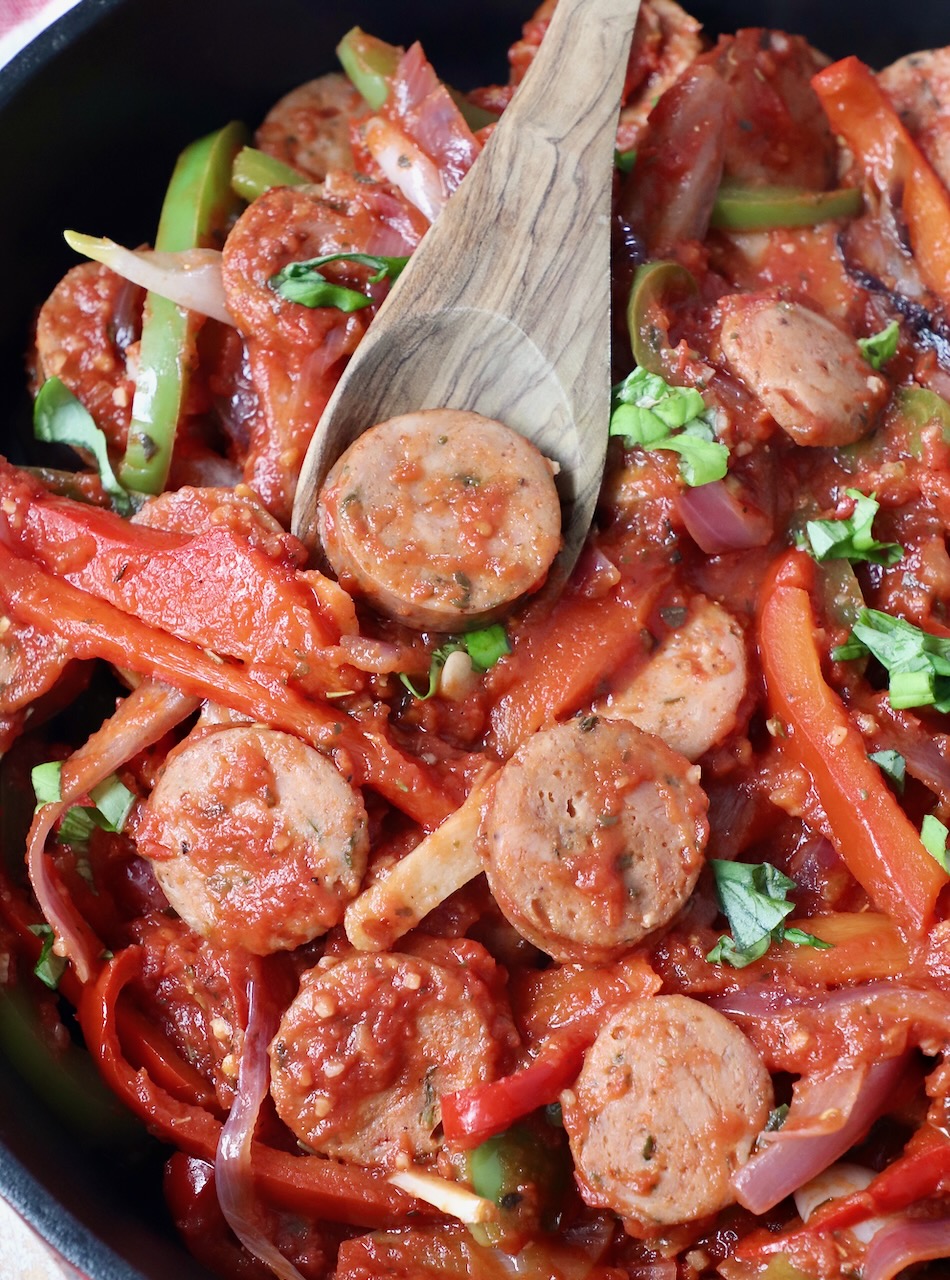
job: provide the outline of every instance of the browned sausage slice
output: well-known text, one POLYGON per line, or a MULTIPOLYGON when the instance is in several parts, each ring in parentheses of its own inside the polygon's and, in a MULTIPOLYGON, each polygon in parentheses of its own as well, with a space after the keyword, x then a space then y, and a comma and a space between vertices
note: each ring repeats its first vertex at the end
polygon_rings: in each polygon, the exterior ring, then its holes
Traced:
POLYGON ((356 116, 366 111, 366 102, 344 74, 332 72, 299 86, 284 96, 273 106, 256 132, 255 141, 259 149, 298 170, 316 183, 322 181, 331 169, 353 170, 354 165, 350 137, 350 123, 356 116))
POLYGON ((137 832, 139 852, 153 860, 155 873, 172 906, 196 931, 222 947, 242 946, 258 955, 294 948, 320 935, 341 920, 346 904, 358 893, 369 848, 363 800, 324 756, 291 735, 257 725, 237 725, 194 734, 172 752, 148 801, 137 832))
POLYGON ((645 1237, 659 1228, 704 1217, 734 1202, 729 1179, 745 1163, 774 1103, 770 1078, 756 1051, 741 1031, 722 1014, 689 997, 672 995, 637 999, 611 1017, 588 1052, 575 1088, 562 1095, 563 1112, 581 1193, 590 1206, 610 1209, 623 1217, 628 1233, 645 1237))
POLYGON ((853 443, 869 432, 888 395, 887 382, 873 371, 861 355, 855 339, 827 318, 800 304, 779 299, 769 294, 736 294, 721 300, 722 324, 720 343, 727 365, 749 386, 781 428, 800 446, 837 446, 853 443))
POLYGON ((586 716, 543 730, 528 740, 504 767, 491 795, 481 829, 490 887, 504 915, 524 937, 561 962, 604 963, 623 954, 650 932, 668 921, 685 902, 698 878, 707 832, 707 797, 699 785, 699 770, 658 738, 625 721, 586 716))
POLYGON ((322 490, 319 509, 321 539, 328 558, 344 586, 365 596, 382 612, 423 630, 460 631, 496 618, 517 599, 541 586, 560 545, 560 508, 550 463, 523 437, 502 424, 473 413, 454 410, 427 410, 387 420, 362 434, 333 467, 322 490))
POLYGON ((369 1166, 392 1167, 431 1156, 440 1148, 441 1095, 493 1078, 498 1073, 500 1048, 491 1031, 497 1019, 493 1001, 484 983, 450 967, 418 956, 386 953, 325 959, 303 976, 298 994, 285 1013, 271 1047, 272 1093, 279 1115, 300 1140, 312 1150, 369 1166))
POLYGON ((624 718, 663 739, 670 747, 694 761, 736 728, 738 712, 745 694, 748 676, 745 640, 739 623, 714 601, 699 596, 694 598, 682 627, 670 633, 645 666, 638 666, 632 679, 621 670, 611 674, 607 692, 592 706, 595 713, 611 719, 624 718))

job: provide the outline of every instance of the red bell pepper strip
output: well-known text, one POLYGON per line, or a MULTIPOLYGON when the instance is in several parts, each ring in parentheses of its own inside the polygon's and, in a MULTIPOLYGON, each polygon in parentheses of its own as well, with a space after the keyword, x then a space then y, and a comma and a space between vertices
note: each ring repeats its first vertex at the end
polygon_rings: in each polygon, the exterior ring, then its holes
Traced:
POLYGON ((313 591, 291 566, 271 556, 232 528, 213 527, 191 536, 127 522, 113 512, 49 493, 39 485, 31 486, 16 469, 0 462, 0 492, 14 508, 7 515, 8 528, 21 553, 79 588, 144 621, 218 654, 277 668, 310 693, 358 688, 359 674, 331 659, 326 649, 339 643, 339 628, 321 610, 313 591))
POLYGON ((949 877, 923 846, 919 833, 900 807, 875 765, 869 761, 863 740, 838 697, 823 680, 809 590, 814 580, 814 564, 802 552, 790 552, 765 585, 758 618, 758 644, 771 714, 785 724, 787 735, 781 744, 784 753, 803 767, 813 780, 821 804, 829 820, 835 847, 857 881, 868 893, 875 906, 913 934, 922 935, 933 921, 937 898, 949 877))
POLYGON ((889 192, 900 200, 900 212, 907 229, 912 252, 928 285, 946 302, 950 302, 950 194, 901 121, 872 71, 855 57, 848 57, 823 69, 811 80, 835 133, 843 139, 856 161, 880 191, 889 192))
MULTIPOLYGON (((122 951, 103 968, 96 981, 85 988, 78 1013, 86 1042, 109 1086, 156 1136, 185 1152, 213 1164, 222 1127, 221 1122, 202 1107, 178 1101, 157 1085, 145 1069, 135 1069, 126 1058, 119 1036, 117 1003, 125 987, 141 974, 144 949, 135 945, 122 951)), ((259 1194, 275 1207, 372 1229, 403 1224, 410 1217, 432 1216, 434 1211, 392 1186, 383 1175, 356 1166, 280 1151, 257 1141, 252 1144, 251 1166, 259 1194)))
POLYGON ((565 595, 556 603, 548 619, 514 637, 513 652, 496 665, 496 681, 511 680, 491 710, 490 744, 501 758, 508 758, 530 735, 562 714, 578 709, 590 698, 605 670, 613 669, 642 645, 642 634, 651 612, 667 581, 662 568, 653 563, 649 568, 655 575, 650 583, 638 575, 625 579, 604 597, 592 598, 581 595, 565 595))
POLYGON ((877 1175, 867 1187, 850 1195, 829 1201, 818 1208, 807 1224, 811 1229, 837 1230, 869 1217, 893 1214, 934 1196, 947 1194, 950 1189, 950 1138, 931 1125, 923 1125, 912 1137, 901 1155, 877 1175))
POLYGON ((580 1070, 584 1053, 594 1036, 571 1031, 552 1038, 534 1061, 518 1071, 494 1081, 459 1090, 441 1098, 441 1116, 444 1134, 449 1142, 461 1148, 474 1147, 486 1139, 509 1128, 514 1122, 540 1107, 556 1101, 562 1091, 574 1082, 580 1070))
POLYGON ((350 716, 323 703, 298 695, 272 673, 216 660, 192 644, 158 630, 61 580, 11 553, 0 540, 0 601, 6 614, 63 638, 76 657, 104 659, 116 666, 156 678, 194 696, 222 704, 262 722, 290 732, 316 748, 332 753, 339 767, 357 783, 372 786, 392 804, 425 827, 437 827, 454 807, 422 764, 403 755, 380 731, 362 733, 350 716))
POLYGON ((950 1186, 950 1138, 930 1125, 924 1125, 913 1135, 902 1154, 876 1176, 864 1189, 824 1202, 809 1218, 807 1224, 777 1234, 757 1230, 738 1245, 734 1257, 740 1263, 756 1262, 775 1254, 796 1257, 803 1251, 807 1257, 809 1242, 847 1228, 871 1218, 896 1214, 933 1196, 945 1196, 950 1186))

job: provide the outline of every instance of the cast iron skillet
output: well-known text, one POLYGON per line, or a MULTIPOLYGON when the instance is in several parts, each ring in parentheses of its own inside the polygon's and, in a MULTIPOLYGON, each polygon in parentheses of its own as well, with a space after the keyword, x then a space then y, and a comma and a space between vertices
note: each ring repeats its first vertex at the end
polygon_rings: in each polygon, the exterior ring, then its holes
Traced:
MULTIPOLYGON (((354 22, 398 44, 420 38, 442 76, 462 88, 506 78, 505 51, 531 10, 533 0, 407 0, 396 6, 388 0, 84 0, 0 74, 0 262, 0 448, 16 458, 25 453, 29 418, 23 362, 32 311, 74 260, 59 234, 68 226, 135 244, 152 236, 164 184, 178 150, 188 141, 236 117, 253 124, 285 90, 335 65, 332 50, 340 35, 354 22)), ((207 1280, 207 1272, 186 1255, 167 1222, 160 1191, 161 1152, 121 1163, 83 1145, 48 1113, 25 1082, 0 1061, 0 1190, 70 1262, 95 1280, 207 1280)), ((767 24, 804 34, 833 57, 854 51, 878 67, 904 52, 950 43, 950 19, 943 0, 919 0, 903 9, 897 22, 892 0, 698 0, 688 7, 714 30, 767 24)))

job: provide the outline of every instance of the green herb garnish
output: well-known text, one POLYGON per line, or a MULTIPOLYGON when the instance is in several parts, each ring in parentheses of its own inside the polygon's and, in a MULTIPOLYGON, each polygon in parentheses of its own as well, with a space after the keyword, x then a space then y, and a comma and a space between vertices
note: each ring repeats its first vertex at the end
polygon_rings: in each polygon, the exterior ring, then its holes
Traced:
POLYGON ((430 665, 428 689, 422 692, 417 689, 408 675, 400 672, 399 679, 417 701, 426 701, 434 695, 438 687, 440 674, 450 653, 465 650, 471 659, 474 669, 479 672, 486 672, 503 656, 512 650, 503 624, 493 624, 485 628, 474 630, 448 640, 433 652, 430 665))
POLYGON ((945 871, 950 872, 950 858, 948 858, 947 842, 950 835, 947 826, 933 815, 926 815, 923 819, 921 827, 921 841, 925 848, 945 871))
POLYGON ((60 979, 66 967, 66 959, 55 954, 53 950, 55 939, 54 932, 48 924, 43 923, 29 926, 30 932, 43 939, 41 952, 33 971, 36 977, 52 990, 57 990, 60 979))
POLYGON ((33 423, 35 437, 42 442, 61 444, 90 453, 95 460, 103 489, 109 496, 115 509, 122 515, 129 515, 133 509, 129 491, 120 483, 113 470, 108 455, 106 437, 82 403, 58 377, 50 377, 43 384, 34 402, 33 423))
POLYGON ((396 280, 408 261, 408 257, 386 257, 361 253, 345 253, 341 252, 290 263, 269 279, 269 286, 284 299, 312 308, 321 307, 332 307, 345 312, 352 312, 370 306, 374 300, 368 293, 332 283, 321 273, 320 268, 334 261, 351 261, 370 268, 375 272, 369 278, 368 284, 377 283, 385 279, 396 280))
POLYGON ((878 370, 897 353, 900 330, 897 320, 892 320, 884 329, 866 338, 858 338, 857 344, 862 354, 873 369, 878 370))
MULTIPOLYGON (((114 773, 89 791, 89 804, 71 806, 61 818, 56 839, 61 843, 76 846, 86 846, 94 828, 117 833, 122 831, 136 798, 114 773)), ((31 776, 38 807, 48 803, 58 803, 61 799, 61 762, 54 761, 34 766, 31 776)))
POLYGON ((855 489, 847 489, 846 493, 855 503, 852 515, 841 519, 807 521, 805 530, 813 558, 819 562, 835 559, 845 559, 851 562, 862 561, 893 566, 903 555, 903 548, 895 542, 880 542, 872 535, 872 524, 880 506, 874 495, 867 496, 855 489))
POLYGON ((711 859, 710 864, 713 871, 719 904, 728 921, 732 936, 723 935, 706 957, 710 963, 725 963, 737 968, 744 967, 763 956, 773 942, 789 941, 795 944, 827 949, 832 945, 797 928, 786 928, 784 922, 794 909, 794 904, 787 899, 788 892, 796 887, 795 882, 769 863, 753 864, 711 859))
POLYGON ((877 765, 897 792, 903 792, 906 775, 906 763, 904 757, 895 750, 884 750, 870 753, 868 758, 877 765))
POLYGON ((628 447, 636 443, 647 449, 663 449, 675 451, 680 455, 680 470, 686 485, 696 487, 724 477, 728 467, 728 449, 715 438, 711 413, 696 388, 673 387, 662 378, 639 366, 613 389, 613 405, 609 429, 610 436, 624 436, 628 447))
POLYGON ((837 662, 873 655, 887 671, 889 676, 889 701, 895 709, 931 705, 939 712, 950 712, 950 639, 934 636, 906 621, 876 610, 862 609, 845 644, 834 649, 831 656, 837 662))

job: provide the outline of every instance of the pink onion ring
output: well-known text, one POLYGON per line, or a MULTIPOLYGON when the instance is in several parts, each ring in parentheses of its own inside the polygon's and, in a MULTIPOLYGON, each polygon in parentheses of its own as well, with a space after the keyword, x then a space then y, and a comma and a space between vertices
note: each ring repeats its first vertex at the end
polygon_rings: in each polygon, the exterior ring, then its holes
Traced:
POLYGON ((732 1184, 739 1204, 756 1214, 762 1214, 826 1169, 861 1139, 886 1106, 905 1067, 905 1059, 903 1055, 870 1065, 861 1063, 839 1069, 810 1089, 808 1085, 794 1094, 786 1125, 771 1136, 768 1145, 754 1154, 733 1177, 732 1184), (819 1122, 822 1110, 838 1111, 842 1122, 831 1131, 819 1122))
POLYGON ((879 1230, 870 1240, 861 1274, 864 1280, 890 1280, 912 1265, 920 1262, 950 1258, 950 1218, 930 1219, 913 1219, 902 1216, 879 1230))
POLYGON ((304 1280, 300 1272, 276 1247, 259 1225, 256 1209, 251 1163, 252 1140, 260 1109, 269 1088, 269 1066, 268 1047, 278 1025, 279 1017, 275 1004, 268 997, 265 984, 260 975, 261 963, 255 959, 248 967, 248 1012, 235 1097, 228 1118, 221 1131, 215 1162, 215 1181, 220 1207, 230 1228, 248 1251, 267 1265, 280 1280, 304 1280))
POLYGON ((693 541, 706 553, 712 555, 765 546, 772 536, 772 521, 760 510, 739 500, 723 479, 683 490, 678 499, 679 513, 693 541))

